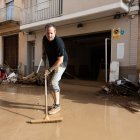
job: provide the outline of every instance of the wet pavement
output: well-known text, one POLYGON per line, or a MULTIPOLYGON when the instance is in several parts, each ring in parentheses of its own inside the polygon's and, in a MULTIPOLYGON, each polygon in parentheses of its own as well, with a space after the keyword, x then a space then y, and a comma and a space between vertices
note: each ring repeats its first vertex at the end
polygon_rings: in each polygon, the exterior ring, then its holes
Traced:
MULTIPOLYGON (((29 120, 43 118, 45 109, 44 104, 45 104, 44 91, 44 86, 26 85, 0 85, 0 140, 140 140, 140 133, 139 135, 140 128, 140 113, 133 113, 126 109, 120 106, 119 103, 128 101, 126 97, 116 97, 103 95, 99 92, 104 83, 89 81, 73 80, 69 80, 63 79, 61 83, 61 109, 60 113, 56 114, 55 117, 63 116, 63 121, 58 123, 47 123, 33 124, 27 123, 29 120)), ((49 93, 48 98, 48 105, 52 105, 52 99, 49 93)))

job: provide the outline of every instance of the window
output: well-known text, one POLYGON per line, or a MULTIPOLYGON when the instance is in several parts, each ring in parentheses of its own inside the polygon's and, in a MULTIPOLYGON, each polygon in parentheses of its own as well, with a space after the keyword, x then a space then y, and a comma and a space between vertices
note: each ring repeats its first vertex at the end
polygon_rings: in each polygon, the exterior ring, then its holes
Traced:
POLYGON ((9 1, 11 2, 6 3, 6 20, 12 20, 13 19, 14 9, 14 0, 9 1))

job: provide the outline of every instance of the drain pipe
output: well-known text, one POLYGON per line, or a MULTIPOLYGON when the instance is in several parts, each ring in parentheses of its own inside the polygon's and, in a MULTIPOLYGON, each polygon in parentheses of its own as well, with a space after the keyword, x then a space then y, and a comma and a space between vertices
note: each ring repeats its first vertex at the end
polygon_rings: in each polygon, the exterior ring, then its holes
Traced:
POLYGON ((107 51, 107 45, 108 47, 107 41, 112 39, 108 38, 105 38, 105 82, 107 83, 108 80, 107 79, 108 76, 107 71, 107 63, 108 65, 107 60, 107 54, 108 56, 107 51))

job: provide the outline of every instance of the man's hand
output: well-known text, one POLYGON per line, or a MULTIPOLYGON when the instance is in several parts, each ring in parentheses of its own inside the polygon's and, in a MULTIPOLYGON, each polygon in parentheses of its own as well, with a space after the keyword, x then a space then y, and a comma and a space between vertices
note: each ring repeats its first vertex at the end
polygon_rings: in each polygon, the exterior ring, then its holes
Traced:
POLYGON ((46 70, 45 71, 45 76, 48 76, 51 72, 52 71, 46 70))

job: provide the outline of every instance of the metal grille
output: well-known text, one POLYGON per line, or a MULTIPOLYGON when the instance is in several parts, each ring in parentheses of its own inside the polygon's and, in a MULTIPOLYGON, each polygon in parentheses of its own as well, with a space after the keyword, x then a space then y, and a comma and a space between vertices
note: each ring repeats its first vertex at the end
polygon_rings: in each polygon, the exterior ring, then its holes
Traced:
POLYGON ((7 6, 9 7, 1 8, 0 11, 0 16, 1 14, 0 18, 0 22, 2 22, 10 20, 16 21, 20 21, 20 15, 21 9, 19 7, 13 6, 7 6))
POLYGON ((36 0, 37 4, 27 8, 23 9, 22 14, 21 23, 22 25, 31 23, 40 21, 56 17, 60 16, 62 13, 62 0, 37 0, 37 2, 36 0))

